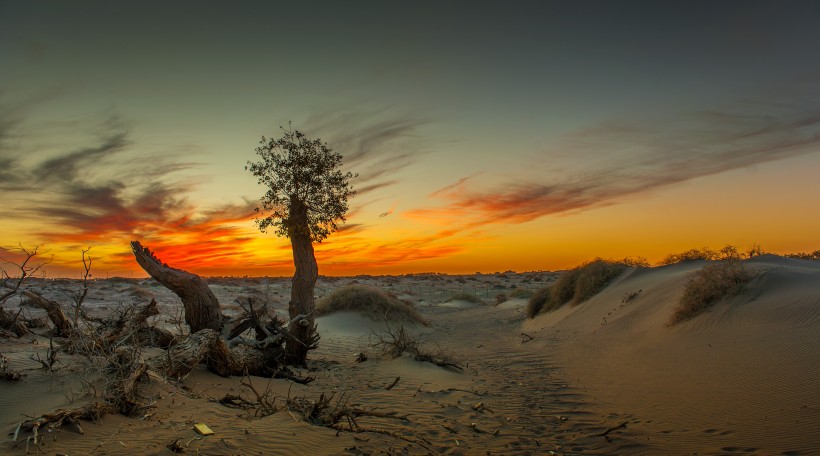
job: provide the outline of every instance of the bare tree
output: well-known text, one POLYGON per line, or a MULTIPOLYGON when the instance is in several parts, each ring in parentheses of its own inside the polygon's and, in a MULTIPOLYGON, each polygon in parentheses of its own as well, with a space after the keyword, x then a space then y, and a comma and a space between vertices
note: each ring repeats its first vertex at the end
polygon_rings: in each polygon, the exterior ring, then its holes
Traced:
POLYGON ((308 349, 316 344, 317 337, 314 319, 315 302, 314 289, 318 273, 312 242, 320 242, 337 229, 337 222, 344 221, 348 206, 347 201, 354 193, 349 181, 355 175, 341 171, 342 155, 335 152, 319 139, 310 139, 297 130, 283 129, 284 135, 278 139, 268 139, 263 136, 256 151, 260 158, 258 162, 248 162, 246 167, 267 190, 261 199, 261 207, 255 209, 262 214, 256 220, 259 231, 266 232, 271 226, 276 229, 276 235, 290 238, 295 269, 289 306, 290 325, 287 351, 290 362, 301 365, 305 362, 308 349))
POLYGON ((9 290, 0 294, 0 305, 10 297, 16 294, 27 278, 35 275, 42 267, 51 262, 51 257, 47 260, 39 262, 34 261, 37 256, 42 254, 38 253, 39 245, 27 249, 21 244, 15 249, 6 249, 4 250, 19 251, 25 258, 18 264, 0 256, 0 263, 9 266, 16 270, 12 276, 4 267, 0 266, 0 274, 2 274, 2 278, 0 278, 0 286, 9 290))
POLYGON ((45 310, 49 318, 55 326, 55 332, 57 336, 65 337, 69 335, 72 329, 71 323, 64 313, 60 304, 23 287, 25 281, 34 275, 45 265, 49 263, 51 259, 39 263, 34 260, 39 254, 39 245, 26 250, 21 243, 17 249, 25 258, 18 264, 0 257, 2 263, 12 266, 19 271, 13 277, 6 270, 2 269, 3 276, 0 280, 0 287, 9 290, 0 294, 0 305, 10 297, 19 293, 30 299, 33 304, 45 310))

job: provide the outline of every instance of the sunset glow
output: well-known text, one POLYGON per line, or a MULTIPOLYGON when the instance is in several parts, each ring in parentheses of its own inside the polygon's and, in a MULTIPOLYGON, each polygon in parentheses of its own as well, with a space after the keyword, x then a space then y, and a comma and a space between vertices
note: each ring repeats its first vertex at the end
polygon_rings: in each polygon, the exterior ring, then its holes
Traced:
POLYGON ((321 275, 558 270, 597 257, 644 257, 654 263, 668 253, 695 247, 733 245, 780 253, 818 250, 820 184, 820 109, 818 8, 812 4, 725 2, 705 8, 647 3, 577 5, 560 3, 513 4, 429 3, 411 7, 379 3, 223 6, 146 4, 1 2, 0 14, 0 257, 14 262, 17 243, 49 253, 48 276, 78 276, 82 250, 91 247, 94 276, 144 276, 129 249, 129 241, 139 240, 170 265, 208 276, 288 276, 293 270, 289 241, 256 230, 254 209, 264 190, 244 168, 261 136, 277 136, 288 121, 309 136, 321 138, 345 157, 345 169, 359 174, 346 224, 315 249, 321 275), (274 15, 312 21, 307 38, 301 21, 269 25, 274 15))

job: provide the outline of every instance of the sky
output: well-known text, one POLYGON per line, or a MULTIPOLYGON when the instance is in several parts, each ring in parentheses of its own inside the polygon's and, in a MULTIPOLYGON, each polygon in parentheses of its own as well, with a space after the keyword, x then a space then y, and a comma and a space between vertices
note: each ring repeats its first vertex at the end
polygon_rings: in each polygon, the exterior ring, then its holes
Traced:
POLYGON ((321 274, 334 275, 560 270, 596 258, 644 257, 654 263, 667 254, 697 247, 754 246, 776 253, 818 250, 820 183, 820 4, 815 2, 701 1, 675 2, 638 1, 258 2, 29 2, 0 0, 0 259, 19 263, 18 247, 40 246, 46 275, 77 277, 82 269, 81 252, 89 247, 95 276, 144 276, 130 253, 129 241, 139 240, 170 265, 204 275, 290 276, 293 270, 289 241, 255 229, 255 209, 264 190, 245 168, 262 136, 278 137, 287 123, 344 155, 344 169, 358 174, 346 224, 315 248, 321 274))

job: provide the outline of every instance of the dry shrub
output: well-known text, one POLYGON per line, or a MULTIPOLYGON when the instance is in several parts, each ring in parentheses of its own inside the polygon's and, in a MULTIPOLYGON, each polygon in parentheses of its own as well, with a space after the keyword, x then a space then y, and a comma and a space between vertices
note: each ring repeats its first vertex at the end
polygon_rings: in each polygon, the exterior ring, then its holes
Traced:
POLYGON ((422 334, 409 332, 402 326, 395 330, 388 323, 385 328, 379 332, 375 332, 371 331, 371 346, 381 349, 382 354, 395 358, 399 357, 404 353, 408 353, 412 355, 416 361, 429 362, 436 365, 447 368, 452 368, 461 371, 464 369, 452 354, 440 349, 432 350, 422 346, 422 334))
MULTIPOLYGON (((731 245, 727 245, 718 251, 713 250, 707 247, 699 249, 692 249, 679 253, 667 255, 659 264, 666 265, 675 264, 683 261, 702 260, 712 261, 717 260, 740 260, 743 256, 738 250, 736 246, 731 245)), ((752 255, 754 248, 747 254, 748 257, 752 255)), ((759 246, 756 248, 759 250, 759 246)))
POLYGON ((371 345, 381 349, 382 354, 395 358, 400 357, 404 352, 415 354, 419 352, 419 347, 421 336, 420 334, 408 332, 402 325, 398 329, 394 329, 388 324, 385 329, 379 332, 375 332, 371 331, 371 345))
POLYGON ((427 320, 410 304, 389 295, 383 291, 373 287, 358 284, 345 286, 337 289, 327 296, 323 297, 317 304, 316 309, 318 315, 327 315, 335 312, 346 311, 352 311, 359 312, 376 321, 390 320, 411 322, 429 326, 427 320))
POLYGON ((499 305, 507 301, 508 299, 507 295, 503 293, 499 293, 501 294, 496 295, 496 305, 499 305))
POLYGON ((754 275, 738 261, 730 260, 708 265, 691 275, 685 286, 684 293, 670 321, 672 325, 691 319, 709 308, 717 301, 731 297, 738 294, 754 275))
POLYGON ((513 291, 509 295, 511 299, 517 298, 520 299, 526 299, 532 297, 534 293, 533 292, 532 290, 520 288, 518 288, 513 291))
POLYGON ((527 316, 532 319, 539 314, 558 309, 565 303, 570 302, 574 305, 580 304, 598 293, 626 269, 627 265, 620 261, 604 260, 599 257, 592 261, 570 270, 564 271, 552 285, 537 291, 530 299, 527 308, 527 316))
POLYGON ((151 291, 142 287, 136 285, 132 285, 126 290, 129 296, 133 297, 133 298, 149 300, 155 297, 155 294, 151 291))
POLYGON ((560 306, 553 306, 551 300, 551 287, 545 287, 536 291, 530 299, 527 306, 526 311, 528 318, 533 318, 542 312, 546 312, 557 309, 560 306))
POLYGON ((816 250, 810 253, 802 252, 787 254, 786 253, 785 257, 789 258, 809 260, 820 260, 820 250, 816 250))
POLYGON ((623 272, 628 267, 621 263, 604 260, 599 258, 582 266, 579 270, 576 280, 572 303, 576 305, 589 299, 598 293, 623 272))

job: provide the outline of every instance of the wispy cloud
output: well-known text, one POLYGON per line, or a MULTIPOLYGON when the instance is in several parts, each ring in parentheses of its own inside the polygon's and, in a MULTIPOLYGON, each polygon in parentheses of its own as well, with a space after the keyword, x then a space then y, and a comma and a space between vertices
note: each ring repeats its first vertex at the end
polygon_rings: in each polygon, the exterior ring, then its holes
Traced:
POLYGON ((337 242, 331 239, 317 247, 316 251, 317 259, 323 267, 334 273, 343 273, 347 271, 366 270, 377 271, 381 268, 406 267, 415 261, 438 259, 454 255, 466 251, 470 243, 475 241, 476 234, 466 234, 458 230, 447 229, 424 234, 404 237, 387 242, 362 237, 345 239, 341 242, 337 242))
POLYGON ((568 137, 564 144, 563 157, 571 157, 562 175, 546 173, 537 179, 531 177, 499 183, 488 188, 470 185, 469 175, 429 195, 445 202, 443 206, 413 210, 405 213, 408 217, 436 221, 461 220, 468 224, 505 223, 523 223, 545 216, 616 204, 625 198, 645 194, 654 190, 693 179, 806 154, 818 153, 820 143, 820 96, 774 103, 745 103, 726 110, 710 110, 672 118, 634 123, 611 123, 580 131, 568 137))
POLYGON ((305 123, 305 130, 318 134, 324 139, 337 151, 343 154, 345 167, 359 174, 355 182, 358 195, 392 186, 400 180, 395 176, 407 167, 417 163, 423 156, 431 151, 430 142, 422 133, 422 129, 431 122, 426 118, 397 114, 385 109, 376 112, 352 111, 334 111, 310 116, 305 123))
POLYGON ((134 265, 127 248, 129 240, 140 239, 174 260, 180 267, 201 268, 218 265, 229 257, 234 261, 242 262, 250 245, 255 202, 246 201, 209 208, 198 207, 188 199, 196 183, 179 173, 197 168, 199 164, 178 160, 183 156, 171 154, 160 156, 138 152, 138 146, 131 143, 128 127, 116 118, 106 118, 95 128, 102 133, 96 143, 81 146, 65 152, 29 157, 25 162, 18 158, 4 159, 4 172, 14 177, 0 181, 0 188, 8 201, 0 209, 0 218, 26 224, 33 238, 66 248, 84 246, 91 244, 122 245, 121 253, 112 254, 104 260, 109 267, 127 269, 134 265))

